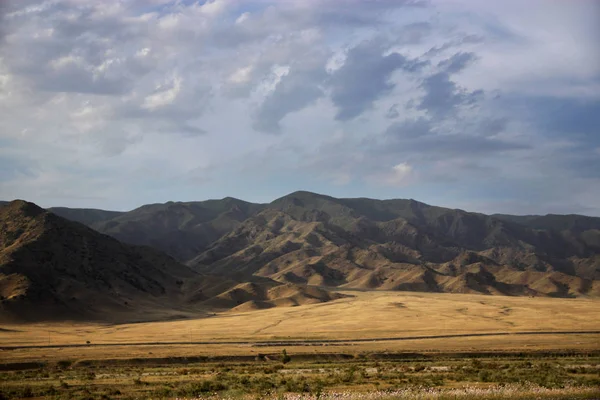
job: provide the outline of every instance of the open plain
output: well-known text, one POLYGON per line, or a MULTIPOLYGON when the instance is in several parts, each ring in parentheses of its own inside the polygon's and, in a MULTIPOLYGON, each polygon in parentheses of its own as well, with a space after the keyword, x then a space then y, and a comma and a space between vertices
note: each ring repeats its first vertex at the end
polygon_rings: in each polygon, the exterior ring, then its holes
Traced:
MULTIPOLYGON (((566 299, 402 292, 343 291, 348 297, 325 303, 242 312, 230 311, 196 319, 182 319, 176 314, 171 315, 174 320, 125 324, 57 323, 15 324, 6 326, 0 332, 0 342, 3 347, 38 346, 51 346, 48 351, 64 345, 137 344, 176 344, 203 343, 197 351, 203 351, 202 347, 214 342, 223 347, 232 342, 231 347, 264 341, 279 342, 334 341, 343 341, 335 344, 351 343, 355 347, 366 346, 372 343, 384 343, 387 348, 409 349, 418 338, 466 334, 466 338, 431 338, 426 340, 437 342, 451 341, 457 344, 448 346, 436 345, 440 350, 456 348, 468 349, 466 342, 476 339, 481 342, 479 350, 489 349, 506 341, 519 340, 525 347, 527 342, 537 343, 541 340, 538 334, 523 338, 514 333, 541 333, 545 335, 555 332, 600 332, 600 300, 582 298, 566 299), (388 339, 410 339, 401 341, 388 339)), ((567 345, 572 334, 565 334, 563 339, 555 345, 567 345)), ((94 346, 77 349, 84 353, 94 346)), ((590 345, 600 346, 600 342, 591 340, 590 345)), ((594 333, 587 336, 599 338, 600 333, 594 333)), ((4 360, 12 359, 10 354, 5 354, 4 360)))
POLYGON ((600 300, 587 298, 564 299, 424 293, 344 291, 346 297, 326 303, 244 312, 229 311, 198 319, 180 319, 126 324, 58 323, 3 325, 0 331, 1 376, 0 387, 8 398, 51 395, 60 398, 152 398, 225 396, 233 398, 281 396, 285 393, 299 393, 308 398, 326 398, 350 391, 355 396, 380 391, 379 398, 512 398, 535 395, 541 398, 596 398, 600 369, 600 300), (419 385, 436 389, 427 396, 413 389, 419 385), (284 349, 292 359, 283 365, 281 355, 284 349))

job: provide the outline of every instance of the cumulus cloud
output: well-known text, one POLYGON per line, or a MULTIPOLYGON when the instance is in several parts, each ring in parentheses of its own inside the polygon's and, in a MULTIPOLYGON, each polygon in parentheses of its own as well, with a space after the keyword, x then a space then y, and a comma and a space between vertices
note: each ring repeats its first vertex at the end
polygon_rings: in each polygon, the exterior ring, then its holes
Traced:
POLYGON ((258 131, 270 133, 278 133, 281 131, 280 122, 287 114, 304 108, 315 101, 324 94, 323 88, 323 84, 326 78, 325 63, 327 58, 317 55, 313 55, 314 58, 299 60, 289 67, 286 74, 279 79, 272 91, 268 94, 259 108, 256 117, 253 127, 258 131))
POLYGON ((365 41, 349 50, 344 63, 342 67, 335 71, 331 79, 332 102, 339 108, 335 118, 341 121, 355 118, 371 107, 376 100, 392 91, 396 85, 389 80, 393 72, 399 69, 409 72, 414 72, 419 70, 427 64, 422 61, 409 59, 399 53, 393 52, 386 55, 386 43, 380 40, 365 41))
POLYGON ((141 106, 141 107, 145 109, 152 110, 172 104, 174 102, 181 90, 182 81, 180 77, 174 77, 171 81, 165 85, 158 86, 153 93, 145 97, 141 106))
POLYGON ((440 67, 449 74, 457 73, 463 70, 470 64, 476 60, 476 55, 471 52, 460 52, 455 54, 451 57, 447 59, 443 60, 439 62, 438 67, 440 67))
MULTIPOLYGON (((474 45, 478 45, 484 43, 484 37, 476 34, 460 34, 458 37, 451 40, 435 46, 431 47, 424 55, 426 57, 435 57, 445 53, 448 49, 463 48, 468 47, 474 45)), ((462 53, 457 54, 470 54, 467 52, 462 53)))
MULTIPOLYGON (((461 158, 467 155, 473 159, 488 157, 492 154, 528 149, 531 145, 494 137, 480 133, 480 124, 467 129, 465 125, 460 125, 464 130, 457 130, 450 125, 422 118, 418 119, 392 124, 386 130, 382 141, 374 145, 373 152, 381 154, 391 154, 395 156, 399 154, 413 154, 413 158, 419 158, 423 160, 435 160, 457 158, 461 158)), ((484 120, 483 124, 489 122, 484 120)))
POLYGON ((483 90, 478 90, 470 91, 461 87, 450 79, 450 75, 446 72, 438 72, 424 79, 421 88, 426 92, 415 108, 425 111, 434 118, 443 118, 449 114, 453 113, 458 108, 464 106, 470 106, 476 104, 483 94, 483 90))
POLYGON ((389 107, 389 108, 386 113, 386 117, 390 119, 398 118, 400 115, 400 108, 399 104, 396 103, 389 107))
POLYGON ((393 186, 407 185, 413 174, 413 167, 406 162, 402 162, 392 167, 390 172, 383 176, 382 183, 393 186))
POLYGON ((470 0, 437 3, 413 0, 345 1, 343 7, 332 1, 226 1, 185 2, 168 0, 105 2, 90 0, 0 1, 0 198, 24 197, 48 205, 130 208, 147 202, 226 196, 266 200, 301 187, 340 196, 410 197, 439 204, 438 192, 455 193, 451 207, 469 205, 486 211, 496 207, 532 210, 532 200, 554 199, 551 209, 600 213, 598 176, 600 66, 597 55, 597 2, 507 1, 500 4, 470 0), (568 181, 570 200, 554 182, 568 181), (493 204, 486 193, 501 195, 493 204))

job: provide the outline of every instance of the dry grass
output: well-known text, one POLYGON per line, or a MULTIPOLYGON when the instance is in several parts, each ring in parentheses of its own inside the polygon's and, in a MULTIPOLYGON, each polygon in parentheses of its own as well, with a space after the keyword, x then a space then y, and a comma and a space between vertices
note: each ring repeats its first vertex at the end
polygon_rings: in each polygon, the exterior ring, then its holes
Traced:
POLYGON ((131 400, 138 398, 171 399, 175 398, 324 400, 461 399, 598 399, 600 333, 545 334, 541 332, 600 331, 600 300, 509 297, 473 295, 386 292, 346 292, 355 296, 327 303, 245 312, 229 312, 201 319, 113 325, 64 323, 2 326, 0 330, 0 346, 36 345, 41 347, 0 350, 0 359, 8 371, 0 371, 0 398, 110 399, 131 400), (534 335, 475 336, 417 339, 422 336, 518 332, 540 332, 534 335), (291 362, 282 365, 284 347, 291 356, 291 362), (272 341, 270 346, 261 346, 260 341, 272 341), (335 339, 348 339, 344 342, 323 342, 335 339), (389 341, 383 338, 411 338, 389 341), (188 344, 190 340, 208 344, 188 344))
POLYGON ((0 332, 0 342, 4 345, 42 345, 48 343, 48 331, 52 344, 84 343, 87 339, 94 343, 108 343, 190 341, 190 332, 194 341, 224 340, 266 340, 276 338, 309 339, 346 339, 419 336, 429 335, 494 332, 594 330, 600 330, 600 299, 565 299, 395 292, 345 292, 354 296, 327 303, 235 313, 231 312, 200 319, 114 325, 57 323, 51 324, 10 325, 0 332))
MULTIPOLYGON (((54 324, 6 325, 0 331, 0 346, 86 344, 113 344, 182 342, 177 345, 26 349, 3 351, 1 357, 5 361, 84 358, 88 359, 204 355, 251 355, 261 352, 278 352, 282 347, 257 348, 246 344, 219 344, 185 345, 190 341, 239 341, 413 337, 437 335, 534 331, 581 331, 600 330, 600 299, 564 299, 394 292, 345 292, 354 296, 327 303, 238 313, 229 312, 202 319, 115 325, 58 323, 54 324)), ((583 350, 600 350, 599 334, 579 334, 574 335, 544 335, 471 337, 328 344, 321 346, 284 346, 295 353, 342 353, 412 351, 442 351, 583 350)))

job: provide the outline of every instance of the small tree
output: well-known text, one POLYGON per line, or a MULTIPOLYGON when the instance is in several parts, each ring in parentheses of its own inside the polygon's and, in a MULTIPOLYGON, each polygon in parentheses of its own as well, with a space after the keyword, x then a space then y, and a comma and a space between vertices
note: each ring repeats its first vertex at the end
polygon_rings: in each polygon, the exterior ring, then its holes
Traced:
POLYGON ((282 354, 282 362, 285 364, 291 361, 291 357, 288 355, 286 349, 283 349, 282 354))

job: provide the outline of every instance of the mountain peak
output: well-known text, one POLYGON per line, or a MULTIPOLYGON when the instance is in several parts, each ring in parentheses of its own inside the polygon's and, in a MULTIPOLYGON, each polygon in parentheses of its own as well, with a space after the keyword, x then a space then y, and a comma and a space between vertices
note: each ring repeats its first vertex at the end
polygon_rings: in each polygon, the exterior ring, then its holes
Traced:
POLYGON ((244 202, 245 204, 245 201, 234 197, 228 196, 221 199, 222 201, 231 202, 244 202))
POLYGON ((46 212, 45 210, 33 203, 18 199, 10 202, 6 206, 2 211, 9 214, 17 213, 27 217, 35 217, 46 212))
POLYGON ((338 200, 333 197, 313 192, 300 190, 301 191, 296 191, 288 194, 279 198, 278 198, 270 203, 274 204, 286 201, 287 200, 296 199, 305 201, 312 200, 319 200, 334 201, 338 200))

